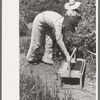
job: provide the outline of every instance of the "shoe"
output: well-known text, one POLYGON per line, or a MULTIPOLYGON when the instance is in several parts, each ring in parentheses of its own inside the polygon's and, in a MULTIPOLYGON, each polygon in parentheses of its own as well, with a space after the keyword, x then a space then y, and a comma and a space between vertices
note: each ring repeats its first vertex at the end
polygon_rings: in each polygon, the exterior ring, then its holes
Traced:
POLYGON ((41 61, 44 63, 49 65, 53 65, 55 63, 53 62, 41 61))
POLYGON ((31 64, 39 64, 41 61, 41 59, 34 59, 30 61, 29 60, 27 61, 31 64))

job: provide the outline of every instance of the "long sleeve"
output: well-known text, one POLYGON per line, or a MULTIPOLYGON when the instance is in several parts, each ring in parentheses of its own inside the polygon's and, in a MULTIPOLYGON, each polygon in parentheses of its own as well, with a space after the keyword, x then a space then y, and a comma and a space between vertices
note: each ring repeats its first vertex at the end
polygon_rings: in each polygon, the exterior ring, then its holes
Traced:
POLYGON ((75 27, 77 27, 77 25, 79 22, 81 18, 82 17, 74 16, 70 16, 66 15, 63 22, 64 27, 67 33, 67 31, 75 32, 75 27))
POLYGON ((72 24, 77 27, 77 25, 81 19, 81 17, 79 16, 74 16, 70 17, 71 19, 71 24, 72 24))
POLYGON ((66 57, 70 56, 69 55, 69 54, 63 41, 62 28, 63 28, 62 23, 56 23, 55 30, 55 34, 57 42, 59 46, 63 52, 66 57))
POLYGON ((63 22, 64 18, 63 17, 59 19, 55 24, 55 36, 57 41, 61 38, 63 38, 62 31, 63 26, 63 22))

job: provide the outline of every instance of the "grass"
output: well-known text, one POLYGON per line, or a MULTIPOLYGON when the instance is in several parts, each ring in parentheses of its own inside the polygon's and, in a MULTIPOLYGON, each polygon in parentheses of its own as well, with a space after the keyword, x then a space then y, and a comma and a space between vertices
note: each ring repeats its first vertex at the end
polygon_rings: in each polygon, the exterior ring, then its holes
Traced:
POLYGON ((20 37, 19 43, 20 41, 19 45, 20 44, 19 46, 20 50, 20 54, 25 53, 25 56, 29 48, 30 44, 30 36, 22 36, 24 37, 20 37))
MULTIPOLYGON (((43 83, 42 79, 37 75, 38 76, 34 76, 31 74, 30 76, 26 75, 22 75, 21 73, 20 78, 20 100, 61 100, 59 96, 59 88, 57 84, 58 83, 54 83, 54 85, 52 86, 48 86, 47 81, 45 82, 47 83, 43 83)), ((72 95, 71 92, 67 92, 62 99, 63 100, 75 100, 72 95)))
MULTIPOLYGON (((86 56, 85 54, 86 62, 86 76, 91 79, 93 79, 93 76, 96 72, 96 60, 93 56, 93 55, 86 53, 85 52, 86 56)), ((24 37, 20 37, 20 48, 19 46, 20 50, 20 54, 23 54, 24 52, 25 57, 29 48, 30 42, 30 36, 22 36, 24 37)), ((53 58, 55 62, 56 63, 60 63, 63 58, 64 57, 60 54, 59 56, 59 50, 55 48, 54 47, 53 58)), ((37 52, 40 56, 40 53, 38 53, 40 51, 37 52)))
MULTIPOLYGON (((32 74, 28 75, 26 75, 20 74, 20 100, 61 100, 59 96, 59 92, 60 90, 58 85, 55 81, 55 84, 52 86, 48 86, 47 82, 43 83, 43 80, 39 77, 41 76, 36 75, 38 76, 33 76, 32 74)), ((93 56, 88 54, 86 58, 86 71, 85 76, 91 80, 95 80, 94 79, 93 75, 94 76, 96 72, 96 60, 92 57, 93 56)), ((24 37, 20 37, 20 55, 24 55, 22 54, 26 55, 30 44, 30 36, 22 36, 24 37)), ((74 99, 71 92, 67 92, 62 99, 63 100, 77 100, 75 99, 74 99)), ((23 64, 25 64, 25 60, 24 59, 26 58, 23 58, 22 62, 20 63, 22 68, 23 64)), ((58 61, 60 61, 59 59, 58 61)))

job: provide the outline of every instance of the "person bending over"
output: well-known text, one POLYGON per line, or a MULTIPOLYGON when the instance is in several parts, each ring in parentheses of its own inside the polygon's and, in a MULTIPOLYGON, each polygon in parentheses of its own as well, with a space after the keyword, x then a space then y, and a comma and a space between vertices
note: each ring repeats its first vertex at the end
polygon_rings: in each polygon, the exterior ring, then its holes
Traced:
POLYGON ((46 62, 47 63, 51 64, 53 63, 52 56, 52 52, 50 55, 50 51, 52 51, 51 46, 52 48, 52 35, 55 36, 57 44, 58 44, 64 54, 66 58, 66 60, 67 62, 70 56, 68 51, 65 46, 63 39, 62 29, 64 28, 66 33, 65 33, 66 35, 68 31, 75 32, 75 29, 81 18, 79 13, 78 10, 77 10, 81 3, 79 2, 75 2, 74 0, 70 0, 68 4, 67 2, 65 5, 66 12, 65 16, 61 16, 59 13, 52 11, 45 11, 41 13, 36 16, 33 22, 32 33, 31 37, 31 41, 30 45, 26 58, 30 63, 32 62, 34 63, 36 61, 35 56, 35 52, 37 49, 38 48, 42 45, 42 42, 45 46, 45 50, 43 58, 42 56, 42 61, 46 62), (45 34, 44 30, 46 30, 47 29, 46 33, 48 34, 45 34), (53 32, 52 34, 52 30, 55 30, 54 34, 53 32), (49 43, 45 43, 47 41, 49 41, 49 43), (44 40, 45 42, 43 42, 44 40))

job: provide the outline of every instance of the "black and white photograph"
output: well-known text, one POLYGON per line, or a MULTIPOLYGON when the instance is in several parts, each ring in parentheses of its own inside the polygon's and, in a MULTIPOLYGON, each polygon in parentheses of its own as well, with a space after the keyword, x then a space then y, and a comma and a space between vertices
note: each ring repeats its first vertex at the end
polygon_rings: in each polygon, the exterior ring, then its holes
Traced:
POLYGON ((97 59, 97 51, 96 53, 97 44, 96 17, 96 4, 97 0, 19 0, 19 100, 96 100, 97 78, 97 69, 96 65, 97 59))

